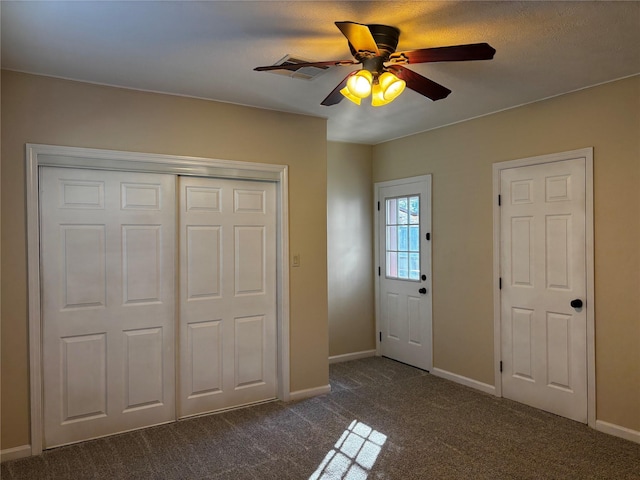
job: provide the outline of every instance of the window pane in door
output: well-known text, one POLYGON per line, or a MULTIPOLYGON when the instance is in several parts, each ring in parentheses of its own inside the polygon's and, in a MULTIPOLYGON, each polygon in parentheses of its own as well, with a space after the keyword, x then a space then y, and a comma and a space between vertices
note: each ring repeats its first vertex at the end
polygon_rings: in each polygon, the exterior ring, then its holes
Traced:
POLYGON ((398 277, 397 268, 397 252, 387 252, 386 259, 386 273, 387 277, 398 277))
POLYGON ((413 224, 410 228, 409 235, 409 249, 407 250, 414 252, 419 252, 419 226, 415 226, 413 224))
POLYGON ((404 252, 398 252, 398 278, 405 279, 409 279, 408 264, 408 253, 404 252))
POLYGON ((395 226, 387 226, 387 233, 386 237, 387 245, 387 251, 397 251, 397 227, 395 226))
POLYGON ((397 224, 396 218, 397 218, 396 212, 397 206, 397 204, 396 199, 388 199, 386 203, 387 203, 386 207, 387 217, 387 225, 393 225, 397 224))
POLYGON ((408 224, 408 202, 407 198, 399 198, 397 202, 398 206, 398 224, 408 224))
POLYGON ((419 280, 420 276, 420 260, 419 253, 409 253, 409 279, 414 280, 419 280))
POLYGON ((401 251, 408 251, 408 227, 406 226, 399 226, 398 229, 398 250, 401 251))
POLYGON ((385 271, 387 278, 393 278, 403 280, 419 281, 420 277, 420 226, 419 222, 420 196, 408 196, 385 199, 386 214, 385 239, 386 262, 385 271))
POLYGON ((409 224, 419 224, 419 197, 415 196, 409 198, 409 224))

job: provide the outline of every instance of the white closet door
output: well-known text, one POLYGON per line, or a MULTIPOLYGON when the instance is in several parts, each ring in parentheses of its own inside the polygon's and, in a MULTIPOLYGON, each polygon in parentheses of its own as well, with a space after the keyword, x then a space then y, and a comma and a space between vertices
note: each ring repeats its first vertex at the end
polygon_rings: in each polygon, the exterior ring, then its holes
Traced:
POLYGON ((504 199, 501 208, 501 262, 502 278, 501 303, 502 358, 504 365, 502 376, 502 390, 505 397, 581 422, 587 423, 587 309, 592 307, 586 304, 586 240, 585 225, 586 211, 585 158, 576 158, 562 161, 505 169, 501 171, 501 194, 504 199))
POLYGON ((175 230, 175 176, 43 167, 40 176, 44 405, 44 435, 46 448, 165 422, 175 419, 174 342, 175 290, 174 286, 175 230))
POLYGON ((204 178, 179 177, 180 255, 180 375, 179 416, 183 417, 276 398, 276 206, 275 183, 204 178))

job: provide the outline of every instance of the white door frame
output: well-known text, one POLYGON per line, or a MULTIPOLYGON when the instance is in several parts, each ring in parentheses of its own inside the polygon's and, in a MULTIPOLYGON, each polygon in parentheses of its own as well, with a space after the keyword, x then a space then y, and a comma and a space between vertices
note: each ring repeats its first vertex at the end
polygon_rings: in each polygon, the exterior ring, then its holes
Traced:
POLYGON ((276 183, 277 205, 277 352, 278 398, 286 402, 290 399, 289 340, 289 238, 288 195, 288 166, 181 156, 142 153, 48 145, 26 144, 27 242, 28 282, 28 315, 29 337, 31 451, 32 456, 40 454, 43 449, 43 438, 42 343, 40 289, 39 193, 38 172, 40 166, 47 166, 140 172, 270 181, 276 183))
MULTIPOLYGON (((383 187, 398 186, 411 183, 422 182, 427 183, 430 194, 428 215, 430 232, 432 228, 432 211, 431 174, 374 183, 374 203, 373 207, 374 217, 374 269, 373 274, 376 279, 374 283, 375 288, 374 292, 375 304, 375 326, 376 356, 381 356, 380 339, 381 326, 380 303, 380 287, 379 283, 381 262, 380 259, 379 220, 380 191, 383 187)), ((433 300, 429 301, 429 320, 428 331, 430 332, 431 356, 429 364, 433 370, 433 300)), ((432 275, 433 267, 431 240, 428 244, 429 271, 425 272, 430 280, 430 285, 433 286, 433 279, 432 275)), ((430 296, 433 292, 429 291, 430 296)))
POLYGON ((498 196, 500 192, 500 180, 501 170, 511 168, 542 164, 578 158, 585 158, 585 195, 586 201, 585 212, 586 272, 586 295, 587 347, 587 420, 590 427, 595 428, 596 420, 595 354, 595 331, 594 314, 595 310, 594 281, 594 240, 593 217, 593 147, 570 151, 501 162, 493 164, 493 281, 494 329, 494 366, 495 392, 496 396, 502 397, 502 380, 500 368, 501 354, 501 297, 499 285, 500 277, 500 251, 501 241, 500 208, 498 204, 498 196))

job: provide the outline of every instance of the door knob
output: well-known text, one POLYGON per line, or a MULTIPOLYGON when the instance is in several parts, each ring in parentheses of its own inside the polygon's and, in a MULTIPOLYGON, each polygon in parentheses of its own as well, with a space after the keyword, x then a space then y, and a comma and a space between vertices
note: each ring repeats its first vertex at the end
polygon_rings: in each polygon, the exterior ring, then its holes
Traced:
POLYGON ((427 289, 423 287, 424 288, 420 288, 419 291, 420 294, 425 294, 427 293, 427 289))
POLYGON ((573 308, 581 308, 583 305, 583 303, 581 299, 575 299, 570 302, 570 306, 573 308))

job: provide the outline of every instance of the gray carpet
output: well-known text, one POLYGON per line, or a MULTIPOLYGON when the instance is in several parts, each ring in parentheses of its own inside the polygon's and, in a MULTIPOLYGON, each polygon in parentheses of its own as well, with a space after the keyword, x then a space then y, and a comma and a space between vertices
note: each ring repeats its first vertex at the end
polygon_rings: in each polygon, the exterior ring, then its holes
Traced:
POLYGON ((387 359, 371 358, 330 366, 332 394, 292 403, 275 402, 219 414, 201 417, 51 450, 39 456, 5 463, 1 465, 1 480, 78 479, 341 479, 640 479, 640 445, 598 432, 584 425, 506 400, 497 398, 433 376, 425 372, 387 359))

